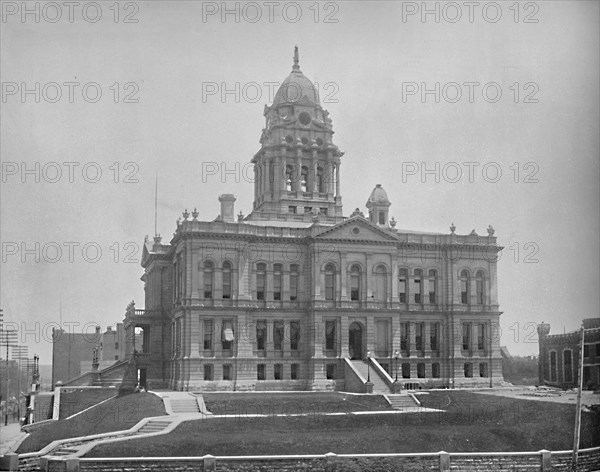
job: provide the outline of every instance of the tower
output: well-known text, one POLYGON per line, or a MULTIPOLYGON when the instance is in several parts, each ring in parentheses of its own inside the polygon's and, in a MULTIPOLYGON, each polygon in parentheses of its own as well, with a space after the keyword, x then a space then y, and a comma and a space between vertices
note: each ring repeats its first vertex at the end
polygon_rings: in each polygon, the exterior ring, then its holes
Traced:
POLYGON ((381 226, 388 226, 388 220, 389 207, 391 204, 386 193, 381 184, 377 184, 366 203, 366 206, 369 212, 369 219, 371 223, 381 226))
POLYGON ((321 107, 318 92, 314 85, 300 70, 298 49, 296 45, 291 72, 278 89, 272 105, 264 108, 265 124, 260 140, 261 147, 252 160, 255 172, 253 211, 248 219, 304 220, 309 221, 317 214, 331 222, 342 222, 342 200, 340 192, 340 166, 343 153, 332 141, 333 131, 329 113, 321 107))

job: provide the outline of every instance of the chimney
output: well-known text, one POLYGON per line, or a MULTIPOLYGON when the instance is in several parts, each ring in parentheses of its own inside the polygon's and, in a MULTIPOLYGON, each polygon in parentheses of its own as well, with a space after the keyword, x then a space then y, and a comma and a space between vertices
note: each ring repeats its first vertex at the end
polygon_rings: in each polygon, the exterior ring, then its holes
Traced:
POLYGON ((97 335, 99 335, 101 331, 101 327, 100 326, 96 326, 95 329, 97 335))
POLYGON ((224 194, 219 196, 219 200, 221 204, 221 221, 228 223, 235 223, 234 214, 234 202, 237 200, 233 194, 224 194))

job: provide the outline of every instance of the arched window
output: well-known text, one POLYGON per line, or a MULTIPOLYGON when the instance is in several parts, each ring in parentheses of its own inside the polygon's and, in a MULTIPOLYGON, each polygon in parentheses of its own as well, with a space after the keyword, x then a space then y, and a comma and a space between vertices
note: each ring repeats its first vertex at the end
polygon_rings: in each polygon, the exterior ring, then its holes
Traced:
POLYGON ((304 165, 301 169, 301 189, 304 193, 308 191, 308 168, 304 165))
POLYGON ((385 225, 385 212, 381 211, 379 211, 378 214, 378 224, 383 225, 385 225))
POLYGON ((387 302, 387 271, 385 265, 380 265, 376 267, 375 272, 374 300, 378 302, 387 302))
POLYGON ((211 261, 204 261, 204 272, 203 276, 204 282, 204 298, 210 299, 213 298, 213 286, 214 266, 211 261))
POLYGON ((317 176, 318 192, 320 193, 324 193, 325 191, 324 178, 324 173, 322 168, 318 166, 317 171, 317 176))
POLYGON ((476 274, 476 292, 477 304, 479 305, 483 305, 484 303, 484 283, 485 279, 484 272, 479 270, 476 274))
POLYGON ((292 190, 293 172, 293 167, 290 165, 286 165, 286 188, 287 192, 292 190))
POLYGON ((335 266, 330 263, 325 266, 325 300, 331 301, 334 300, 335 294, 335 266))
POLYGON ((429 304, 437 304, 437 271, 432 269, 428 273, 429 278, 428 279, 428 288, 429 304))
POLYGON ((273 269, 273 300, 282 300, 282 274, 283 270, 281 264, 274 264, 273 269))
POLYGON ((360 299, 361 285, 361 268, 357 265, 353 265, 350 270, 350 300, 356 301, 360 299))
POLYGON ((400 303, 407 303, 408 283, 408 270, 404 268, 399 270, 399 299, 400 303))
POLYGON ((223 291, 222 298, 225 299, 231 299, 232 289, 232 267, 230 262, 227 261, 223 263, 222 287, 222 293, 223 291))
POLYGON ((256 300, 265 300, 266 278, 266 264, 262 263, 258 263, 256 266, 256 300))
POLYGON ((290 267, 290 301, 296 301, 298 297, 298 293, 299 271, 299 266, 293 263, 290 267))
POLYGON ((421 269, 415 269, 414 272, 414 280, 413 278, 414 284, 414 303, 418 304, 422 303, 422 292, 423 272, 421 269))
POLYGON ((461 304, 469 304, 470 294, 470 279, 468 270, 463 270, 460 275, 461 297, 461 304))

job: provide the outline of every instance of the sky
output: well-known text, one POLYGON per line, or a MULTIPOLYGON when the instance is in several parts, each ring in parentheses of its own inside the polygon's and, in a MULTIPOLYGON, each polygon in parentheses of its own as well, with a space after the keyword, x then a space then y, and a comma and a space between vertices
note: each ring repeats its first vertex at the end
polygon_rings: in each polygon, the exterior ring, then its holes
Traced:
POLYGON ((536 324, 545 320, 555 334, 577 329, 583 318, 599 317, 599 2, 568 1, 474 3, 472 10, 462 2, 160 2, 82 2, 71 11, 63 3, 25 2, 30 11, 24 13, 21 2, 2 2, 0 73, 2 85, 0 148, 2 167, 0 197, 2 256, 0 295, 5 321, 19 328, 19 342, 41 356, 41 364, 51 363, 51 328, 90 332, 122 321, 128 302, 144 307, 141 258, 144 237, 155 233, 155 183, 158 178, 157 231, 169 242, 182 211, 196 207, 202 220, 212 220, 219 212, 218 194, 236 194, 235 212, 251 212, 253 192, 249 162, 259 148, 264 106, 271 103, 277 85, 290 73, 294 46, 298 44, 301 69, 315 84, 334 124, 334 143, 342 149, 341 184, 345 216, 361 208, 377 183, 387 191, 398 229, 447 233, 454 222, 457 234, 484 234, 491 224, 503 250, 497 267, 502 341, 513 355, 537 354, 536 324))

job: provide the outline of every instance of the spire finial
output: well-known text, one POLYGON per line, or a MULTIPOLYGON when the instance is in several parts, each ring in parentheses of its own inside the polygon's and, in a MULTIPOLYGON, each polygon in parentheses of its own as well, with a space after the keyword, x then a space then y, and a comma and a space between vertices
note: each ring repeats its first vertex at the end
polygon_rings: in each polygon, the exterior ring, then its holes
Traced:
POLYGON ((296 45, 294 49, 294 62, 293 69, 294 71, 298 71, 300 70, 299 65, 299 59, 298 46, 296 45))

